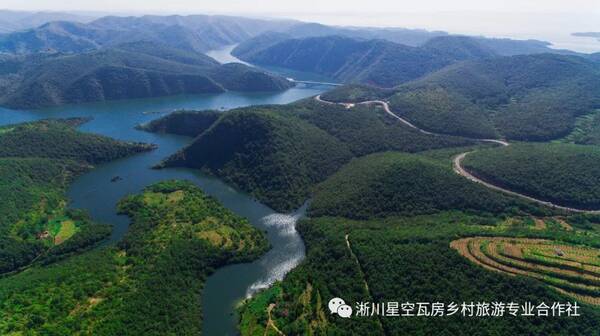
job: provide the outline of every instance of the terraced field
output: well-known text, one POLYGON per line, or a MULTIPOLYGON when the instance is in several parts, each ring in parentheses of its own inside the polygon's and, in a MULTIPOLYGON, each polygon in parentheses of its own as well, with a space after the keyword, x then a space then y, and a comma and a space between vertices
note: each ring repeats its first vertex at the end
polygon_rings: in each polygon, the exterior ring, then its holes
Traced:
POLYGON ((520 275, 534 278, 547 284, 553 288, 582 302, 596 305, 600 305, 600 249, 583 246, 570 245, 566 243, 543 239, 498 237, 470 237, 452 241, 450 246, 471 261, 487 269, 515 276, 520 275))

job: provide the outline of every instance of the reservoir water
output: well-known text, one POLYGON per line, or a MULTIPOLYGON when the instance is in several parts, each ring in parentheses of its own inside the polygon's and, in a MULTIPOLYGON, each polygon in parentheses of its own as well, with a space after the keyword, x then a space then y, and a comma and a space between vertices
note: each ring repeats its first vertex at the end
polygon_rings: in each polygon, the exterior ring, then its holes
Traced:
POLYGON ((302 216, 305 206, 291 214, 279 214, 245 194, 230 187, 219 180, 190 169, 169 169, 155 170, 151 167, 190 142, 192 138, 163 134, 154 134, 133 129, 138 124, 147 122, 178 109, 217 109, 224 110, 237 107, 261 104, 283 104, 321 93, 330 87, 322 85, 301 85, 279 93, 243 93, 229 92, 221 94, 183 96, 98 103, 68 106, 32 111, 18 111, 0 108, 0 125, 29 121, 46 118, 93 117, 91 121, 79 127, 82 131, 100 134, 127 141, 135 141, 158 144, 158 149, 98 166, 75 180, 68 190, 70 206, 87 210, 95 221, 113 224, 113 230, 110 239, 113 243, 120 240, 127 231, 129 223, 128 217, 116 215, 116 203, 127 194, 140 192, 145 186, 165 179, 186 179, 195 183, 207 193, 215 197, 232 211, 249 219, 252 224, 266 233, 273 249, 254 262, 232 265, 219 269, 208 278, 203 294, 203 335, 235 335, 237 320, 234 307, 240 300, 281 278, 304 258, 304 244, 295 229, 295 222, 302 216), (111 177, 120 175, 124 179, 111 183, 111 177))

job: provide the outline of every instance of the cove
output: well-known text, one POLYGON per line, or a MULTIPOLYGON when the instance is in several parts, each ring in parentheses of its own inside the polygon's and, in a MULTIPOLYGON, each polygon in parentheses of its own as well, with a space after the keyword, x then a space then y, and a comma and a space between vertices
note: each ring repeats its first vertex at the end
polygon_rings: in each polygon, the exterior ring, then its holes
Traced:
POLYGON ((237 335, 237 317, 235 313, 235 305, 247 296, 281 278, 304 258, 304 244, 295 229, 295 223, 304 213, 306 205, 291 214, 279 214, 244 193, 234 189, 215 178, 190 169, 150 169, 159 161, 180 149, 190 142, 191 138, 166 134, 149 133, 133 129, 137 124, 144 123, 178 109, 215 109, 224 110, 238 107, 262 104, 284 104, 321 93, 330 88, 324 85, 308 85, 300 84, 294 88, 278 93, 246 93, 232 92, 208 95, 193 95, 73 105, 32 111, 18 111, 0 108, 0 125, 30 121, 47 118, 92 117, 91 121, 80 126, 81 131, 100 134, 127 141, 135 141, 158 144, 158 149, 98 166, 89 172, 75 179, 67 192, 71 207, 86 210, 95 221, 114 225, 109 243, 118 242, 128 230, 129 217, 116 215, 116 203, 127 194, 139 193, 144 187, 159 181, 170 179, 185 179, 193 182, 238 215, 248 218, 253 225, 266 233, 272 249, 259 259, 251 263, 230 265, 219 269, 208 278, 203 293, 203 335, 237 335), (111 182, 112 177, 120 175, 124 180, 111 182))

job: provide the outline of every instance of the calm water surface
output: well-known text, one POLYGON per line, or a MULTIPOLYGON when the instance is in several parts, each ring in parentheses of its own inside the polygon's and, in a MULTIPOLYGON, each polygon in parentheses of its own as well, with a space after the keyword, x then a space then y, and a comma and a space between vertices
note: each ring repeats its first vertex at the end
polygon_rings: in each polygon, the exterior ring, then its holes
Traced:
POLYGON ((126 141, 137 141, 157 144, 159 149, 101 165, 76 179, 69 189, 68 194, 72 207, 87 210, 95 221, 113 224, 112 242, 119 241, 128 230, 129 217, 116 215, 116 203, 126 195, 139 192, 146 186, 165 179, 186 179, 195 183, 207 193, 215 197, 234 212, 249 219, 254 226, 266 232, 273 249, 255 262, 228 266, 218 270, 208 278, 203 295, 203 335, 236 335, 237 317, 234 312, 234 307, 240 300, 269 285, 275 280, 280 279, 304 258, 304 244, 295 229, 295 223, 304 214, 305 206, 290 214, 279 214, 245 194, 234 189, 219 180, 190 169, 172 169, 152 170, 152 166, 189 143, 192 138, 163 134, 156 134, 135 130, 134 126, 154 119, 178 109, 224 109, 261 104, 283 104, 321 93, 330 88, 326 86, 314 86, 300 85, 287 91, 276 93, 239 93, 231 92, 220 94, 183 96, 67 106, 34 111, 17 111, 0 108, 0 125, 29 121, 45 118, 93 117, 93 120, 79 127, 82 131, 101 134, 126 141), (120 181, 112 183, 111 178, 118 175, 124 178, 120 181))

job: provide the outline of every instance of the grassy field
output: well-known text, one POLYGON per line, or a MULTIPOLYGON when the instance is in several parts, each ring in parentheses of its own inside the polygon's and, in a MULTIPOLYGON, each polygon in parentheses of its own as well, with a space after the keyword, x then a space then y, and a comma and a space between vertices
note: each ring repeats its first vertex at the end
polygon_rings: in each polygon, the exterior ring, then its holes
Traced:
POLYGON ((57 246, 58 245, 62 243, 74 235, 77 231, 78 230, 76 224, 73 220, 69 219, 64 219, 66 220, 61 221, 59 230, 54 237, 54 242, 57 246))

